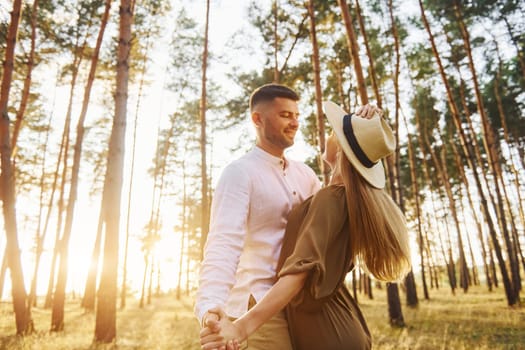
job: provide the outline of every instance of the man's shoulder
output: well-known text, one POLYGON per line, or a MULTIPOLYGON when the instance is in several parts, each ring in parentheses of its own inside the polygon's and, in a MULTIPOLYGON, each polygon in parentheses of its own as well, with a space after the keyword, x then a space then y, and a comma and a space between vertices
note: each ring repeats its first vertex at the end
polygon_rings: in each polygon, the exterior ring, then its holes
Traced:
POLYGON ((252 154, 251 156, 252 151, 249 151, 240 157, 226 164, 221 172, 222 176, 230 176, 235 174, 240 175, 248 175, 257 168, 256 163, 255 164, 252 154))
POLYGON ((251 150, 243 155, 227 164, 225 168, 225 169, 230 168, 247 170, 251 168, 253 165, 254 161, 251 150))

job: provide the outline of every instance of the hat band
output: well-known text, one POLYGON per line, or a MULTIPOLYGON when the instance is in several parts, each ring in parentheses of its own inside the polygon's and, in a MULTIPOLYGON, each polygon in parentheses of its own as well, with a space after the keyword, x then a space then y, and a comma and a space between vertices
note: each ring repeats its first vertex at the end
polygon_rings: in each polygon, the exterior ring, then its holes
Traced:
POLYGON ((352 114, 348 114, 343 117, 343 130, 346 138, 352 150, 358 159, 365 167, 370 168, 374 166, 378 162, 372 162, 366 155, 360 146, 355 136, 351 122, 352 114))

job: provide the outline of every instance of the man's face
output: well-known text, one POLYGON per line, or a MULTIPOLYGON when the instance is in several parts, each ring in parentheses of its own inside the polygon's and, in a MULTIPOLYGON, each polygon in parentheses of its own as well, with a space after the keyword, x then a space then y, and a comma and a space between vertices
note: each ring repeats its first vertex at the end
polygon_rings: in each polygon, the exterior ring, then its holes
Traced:
POLYGON ((255 109, 260 117, 260 122, 256 125, 261 142, 268 143, 275 147, 283 150, 293 145, 295 136, 299 126, 298 118, 299 114, 297 102, 286 98, 275 98, 274 101, 262 103, 255 109))

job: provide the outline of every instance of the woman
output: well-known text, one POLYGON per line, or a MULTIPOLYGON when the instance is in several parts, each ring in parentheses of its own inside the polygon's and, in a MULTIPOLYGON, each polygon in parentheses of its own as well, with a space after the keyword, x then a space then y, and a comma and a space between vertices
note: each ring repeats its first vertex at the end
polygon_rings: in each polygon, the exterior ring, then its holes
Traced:
POLYGON ((279 279, 260 302, 233 323, 223 316, 219 324, 221 334, 215 334, 206 328, 201 333, 202 349, 215 349, 228 343, 228 349, 234 349, 267 320, 286 306, 286 314, 293 345, 295 350, 324 349, 369 349, 371 345, 370 334, 362 314, 346 287, 344 281, 346 275, 357 264, 381 281, 393 281, 401 279, 410 269, 410 257, 405 219, 398 207, 384 190, 385 178, 381 160, 395 149, 395 141, 391 130, 383 119, 377 114, 370 119, 359 118, 348 115, 337 105, 331 102, 324 102, 324 110, 334 132, 327 140, 324 158, 332 169, 331 184, 292 210, 289 217, 279 264, 279 279))

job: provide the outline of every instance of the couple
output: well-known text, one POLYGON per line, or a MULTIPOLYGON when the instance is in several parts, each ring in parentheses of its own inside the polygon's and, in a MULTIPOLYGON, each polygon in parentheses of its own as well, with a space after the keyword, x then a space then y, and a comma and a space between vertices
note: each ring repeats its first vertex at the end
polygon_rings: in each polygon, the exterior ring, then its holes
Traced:
POLYGON ((257 141, 253 150, 227 166, 221 175, 212 203, 210 229, 201 268, 195 310, 202 326, 200 338, 203 349, 271 349, 279 350, 339 349, 369 349, 372 343, 364 317, 344 284, 346 274, 357 264, 379 280, 390 281, 401 279, 411 266, 406 225, 403 214, 383 189, 385 180, 381 159, 393 151, 396 145, 391 130, 379 115, 381 111, 370 105, 360 108, 355 115, 347 115, 336 103, 324 102, 324 110, 334 132, 327 138, 324 158, 333 171, 330 185, 321 190, 319 181, 312 170, 304 164, 286 159, 282 152, 292 145, 299 125, 298 96, 293 90, 279 84, 268 84, 257 89, 250 98, 251 117, 256 129, 257 141))

